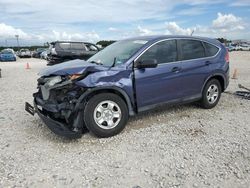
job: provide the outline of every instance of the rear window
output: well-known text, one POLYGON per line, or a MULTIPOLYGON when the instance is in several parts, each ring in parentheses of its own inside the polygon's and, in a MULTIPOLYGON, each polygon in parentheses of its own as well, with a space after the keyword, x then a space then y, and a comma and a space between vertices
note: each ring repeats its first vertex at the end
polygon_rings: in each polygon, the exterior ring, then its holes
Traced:
POLYGON ((188 60, 201 58, 205 57, 205 50, 203 46, 201 41, 196 40, 192 40, 184 39, 183 40, 179 40, 180 44, 181 52, 182 50, 182 55, 181 59, 184 60, 188 60))
POLYGON ((4 50, 0 52, 0 54, 13 54, 13 52, 9 50, 4 50))
POLYGON ((95 46, 91 44, 86 44, 86 48, 87 47, 89 51, 98 51, 98 48, 95 46))
POLYGON ((203 43, 206 49, 206 56, 208 57, 216 55, 219 49, 215 46, 205 42, 203 43))

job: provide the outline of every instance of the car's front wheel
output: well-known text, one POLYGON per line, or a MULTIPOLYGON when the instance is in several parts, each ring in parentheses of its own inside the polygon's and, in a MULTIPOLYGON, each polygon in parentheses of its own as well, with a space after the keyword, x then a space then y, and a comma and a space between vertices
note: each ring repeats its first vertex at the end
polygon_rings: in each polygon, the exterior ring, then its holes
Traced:
POLYGON ((84 110, 84 120, 88 130, 98 137, 110 137, 115 135, 121 132, 125 127, 128 120, 128 109, 126 104, 122 98, 115 94, 109 93, 100 93, 102 94, 93 95, 95 96, 91 97, 89 101, 88 101, 84 110))
POLYGON ((211 80, 207 82, 203 90, 201 102, 201 106, 206 109, 210 109, 216 106, 219 101, 221 94, 221 86, 220 82, 216 79, 211 79, 211 80))

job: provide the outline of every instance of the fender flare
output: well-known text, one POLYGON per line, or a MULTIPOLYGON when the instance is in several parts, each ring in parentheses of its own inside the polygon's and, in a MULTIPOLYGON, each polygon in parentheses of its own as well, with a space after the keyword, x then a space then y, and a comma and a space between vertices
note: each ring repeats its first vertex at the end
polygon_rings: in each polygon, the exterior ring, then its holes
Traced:
POLYGON ((225 76, 221 73, 215 73, 211 75, 205 80, 205 81, 202 87, 201 93, 202 91, 203 93, 203 90, 208 81, 209 80, 214 77, 217 76, 219 76, 223 78, 224 86, 223 90, 225 90, 226 84, 226 80, 225 76))
POLYGON ((81 109, 81 105, 85 98, 91 94, 98 91, 107 90, 112 90, 117 92, 123 96, 128 107, 129 113, 130 117, 131 116, 135 115, 135 111, 132 105, 130 98, 126 92, 122 89, 118 87, 112 86, 101 86, 103 87, 88 88, 87 91, 84 92, 79 98, 76 105, 75 110, 75 111, 79 111, 81 109))

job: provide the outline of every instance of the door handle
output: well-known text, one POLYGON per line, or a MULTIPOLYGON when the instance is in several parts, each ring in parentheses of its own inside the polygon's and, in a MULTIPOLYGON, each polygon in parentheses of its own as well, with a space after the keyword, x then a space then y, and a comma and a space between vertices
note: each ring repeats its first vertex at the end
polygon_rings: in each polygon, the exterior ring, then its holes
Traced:
POLYGON ((182 70, 181 69, 180 67, 173 67, 172 70, 172 72, 177 73, 182 70))
POLYGON ((207 65, 207 66, 211 64, 211 61, 207 61, 206 60, 205 65, 207 65))

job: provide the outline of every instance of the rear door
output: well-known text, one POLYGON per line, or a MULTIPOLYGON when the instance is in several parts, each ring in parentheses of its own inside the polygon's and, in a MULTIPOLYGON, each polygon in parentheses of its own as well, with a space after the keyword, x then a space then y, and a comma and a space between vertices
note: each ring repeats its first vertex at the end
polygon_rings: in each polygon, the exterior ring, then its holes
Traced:
POLYGON ((207 58, 205 48, 202 41, 190 39, 178 39, 177 41, 180 53, 180 57, 182 62, 181 68, 182 66, 181 78, 182 76, 182 81, 181 85, 182 89, 182 94, 181 94, 183 98, 190 98, 190 99, 198 97, 201 95, 202 88, 204 84, 205 81, 210 74, 211 73, 211 69, 210 64, 211 64, 213 60, 211 58, 207 58))
POLYGON ((79 58, 85 54, 86 50, 86 48, 84 44, 82 43, 71 43, 71 50, 72 56, 76 57, 76 58, 78 57, 79 58))
POLYGON ((56 43, 56 51, 58 56, 65 57, 70 57, 72 55, 71 52, 71 43, 67 42, 60 42, 56 43))
POLYGON ((135 68, 135 83, 136 91, 137 105, 140 111, 145 110, 146 106, 157 105, 157 104, 169 101, 174 101, 179 99, 182 92, 180 87, 181 83, 180 72, 181 64, 178 60, 177 47, 176 40, 164 40, 166 41, 159 42, 151 47, 142 54, 136 61, 136 62, 144 60, 153 59, 157 60, 158 66, 155 68, 151 68, 139 69, 135 68))

